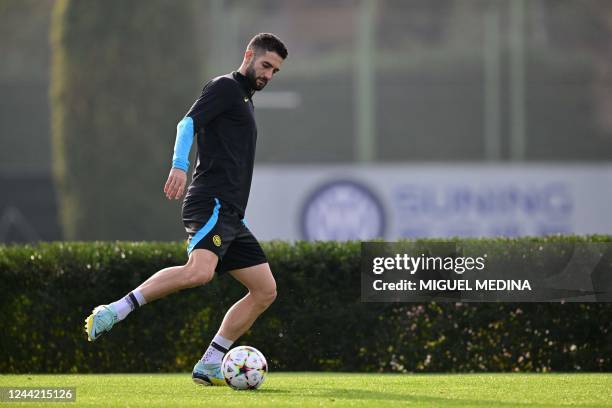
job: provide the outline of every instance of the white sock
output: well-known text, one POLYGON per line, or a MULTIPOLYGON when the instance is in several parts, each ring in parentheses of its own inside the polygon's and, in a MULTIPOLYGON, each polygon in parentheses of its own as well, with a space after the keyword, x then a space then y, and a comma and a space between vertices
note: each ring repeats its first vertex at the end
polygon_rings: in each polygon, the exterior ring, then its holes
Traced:
POLYGON ((125 319, 127 315, 138 307, 146 304, 146 300, 142 294, 139 290, 134 290, 127 295, 121 299, 117 301, 110 304, 109 306, 117 313, 118 321, 125 319))
POLYGON ((138 304, 138 306, 141 306, 147 303, 147 302, 140 290, 136 289, 131 292, 132 293, 133 293, 137 300, 138 304))
POLYGON ((225 338, 218 334, 216 334, 211 343, 206 351, 202 356, 201 361, 206 364, 214 364, 221 363, 224 355, 225 355, 233 343, 233 341, 225 338))

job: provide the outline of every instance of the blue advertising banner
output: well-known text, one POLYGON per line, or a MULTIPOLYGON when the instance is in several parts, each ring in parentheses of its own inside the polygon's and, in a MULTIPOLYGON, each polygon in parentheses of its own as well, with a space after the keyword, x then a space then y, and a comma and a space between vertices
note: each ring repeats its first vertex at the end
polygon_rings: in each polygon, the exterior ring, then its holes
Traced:
POLYGON ((612 165, 527 165, 445 164, 397 165, 331 166, 257 166, 247 215, 251 228, 259 239, 352 240, 419 238, 423 237, 444 238, 452 237, 539 236, 554 234, 612 234, 612 217, 608 214, 612 204, 612 165))

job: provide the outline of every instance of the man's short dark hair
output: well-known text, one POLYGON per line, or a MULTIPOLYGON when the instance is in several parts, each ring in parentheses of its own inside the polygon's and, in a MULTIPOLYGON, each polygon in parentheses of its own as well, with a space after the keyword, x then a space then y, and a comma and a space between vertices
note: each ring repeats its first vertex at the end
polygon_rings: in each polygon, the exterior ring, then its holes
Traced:
POLYGON ((259 33, 251 39, 246 49, 254 49, 256 56, 262 51, 268 51, 277 53, 283 60, 287 58, 288 54, 287 48, 281 40, 273 34, 269 33, 259 33))

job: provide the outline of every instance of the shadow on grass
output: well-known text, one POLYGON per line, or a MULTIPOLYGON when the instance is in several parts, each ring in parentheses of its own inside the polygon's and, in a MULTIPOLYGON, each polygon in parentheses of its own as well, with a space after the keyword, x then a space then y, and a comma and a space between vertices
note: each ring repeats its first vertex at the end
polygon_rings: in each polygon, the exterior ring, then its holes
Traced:
POLYGON ((287 395, 292 393, 291 391, 283 389, 284 390, 279 389, 269 388, 263 388, 253 391, 251 391, 257 394, 282 394, 287 395))
MULTIPOLYGON (((403 402, 408 402, 412 404, 429 404, 439 406, 445 406, 496 407, 527 407, 535 405, 539 407, 558 407, 557 404, 507 402, 488 400, 459 399, 450 397, 436 397, 428 395, 409 395, 386 392, 382 392, 350 389, 351 390, 325 389, 320 392, 315 392, 311 394, 301 394, 296 392, 295 397, 304 398, 326 398, 332 401, 337 400, 356 400, 371 401, 374 405, 376 401, 403 402)), ((273 391, 286 394, 294 394, 291 392, 286 392, 278 390, 273 391)))

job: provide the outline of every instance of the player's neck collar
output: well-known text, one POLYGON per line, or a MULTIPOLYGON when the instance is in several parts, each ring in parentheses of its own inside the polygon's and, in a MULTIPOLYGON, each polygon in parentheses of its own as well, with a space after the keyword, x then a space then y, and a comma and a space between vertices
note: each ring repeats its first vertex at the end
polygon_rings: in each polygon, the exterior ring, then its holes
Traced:
POLYGON ((242 74, 238 71, 233 71, 233 77, 237 80, 249 97, 252 97, 255 91, 255 90, 251 88, 248 78, 242 74))

